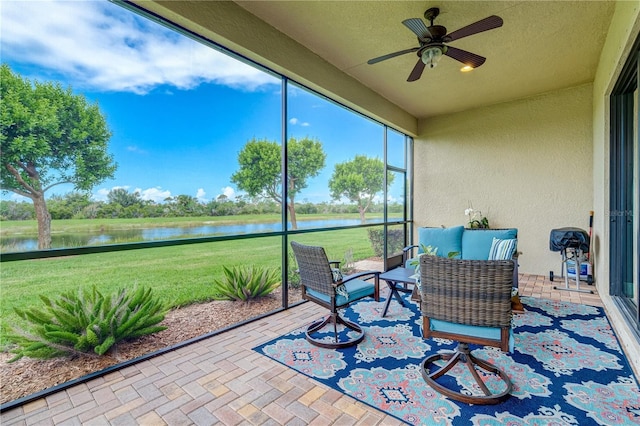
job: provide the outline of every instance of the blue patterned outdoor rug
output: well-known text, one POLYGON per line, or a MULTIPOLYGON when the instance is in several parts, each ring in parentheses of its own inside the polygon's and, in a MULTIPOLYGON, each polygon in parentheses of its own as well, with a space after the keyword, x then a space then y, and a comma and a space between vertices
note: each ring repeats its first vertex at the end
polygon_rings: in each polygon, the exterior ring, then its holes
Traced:
MULTIPOLYGON (((304 338, 304 327, 255 348, 260 353, 409 424, 422 425, 619 425, 640 424, 640 392, 637 382, 602 309, 597 307, 525 297, 521 298, 527 312, 514 316, 515 352, 508 355, 495 348, 475 347, 474 354, 499 366, 508 373, 513 383, 512 395, 506 402, 496 405, 471 405, 452 400, 436 392, 423 381, 419 366, 426 355, 444 349, 455 349, 456 343, 442 339, 422 339, 421 322, 417 304, 407 300, 405 309, 393 300, 386 318, 381 318, 383 303, 365 299, 347 309, 346 316, 363 326, 367 337, 357 346, 339 350, 325 349, 310 345, 304 338)), ((471 383, 466 368, 455 367, 451 372, 463 383, 471 383)))

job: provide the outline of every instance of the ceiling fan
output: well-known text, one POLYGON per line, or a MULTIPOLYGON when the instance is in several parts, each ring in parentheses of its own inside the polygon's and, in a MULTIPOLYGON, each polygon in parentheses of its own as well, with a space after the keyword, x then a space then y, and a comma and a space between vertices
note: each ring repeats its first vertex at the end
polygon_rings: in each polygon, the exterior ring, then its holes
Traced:
POLYGON ((401 21, 407 28, 417 35, 419 46, 391 53, 369 60, 367 64, 373 64, 408 53, 417 52, 418 60, 406 81, 410 82, 418 80, 426 66, 433 68, 444 54, 464 64, 471 69, 479 67, 485 62, 486 58, 467 51, 446 45, 448 43, 475 34, 503 26, 503 21, 500 17, 493 15, 447 34, 447 29, 440 25, 434 25, 433 21, 440 13, 439 8, 434 7, 425 11, 424 16, 426 20, 430 21, 430 27, 426 26, 423 20, 419 18, 411 18, 401 21))

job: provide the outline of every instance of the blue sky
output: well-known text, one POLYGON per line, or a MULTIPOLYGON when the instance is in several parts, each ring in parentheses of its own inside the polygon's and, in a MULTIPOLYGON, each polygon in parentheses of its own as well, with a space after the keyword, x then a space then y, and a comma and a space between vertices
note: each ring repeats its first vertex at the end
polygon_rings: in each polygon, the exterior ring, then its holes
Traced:
MULTIPOLYGON (((139 192, 143 198, 160 201, 167 197, 186 194, 207 202, 221 194, 233 197, 239 193, 229 179, 237 169, 237 156, 243 145, 253 138, 281 141, 281 83, 279 79, 105 1, 3 1, 0 10, 0 46, 3 62, 30 80, 57 81, 99 104, 113 134, 108 149, 119 165, 114 178, 94 187, 93 198, 103 201, 111 189, 120 187, 139 192)), ((316 202, 329 200, 327 185, 335 164, 351 159, 358 153, 382 158, 382 127, 318 97, 294 88, 295 96, 290 96, 288 126, 289 136, 316 138, 322 142, 327 156, 327 166, 298 199, 316 202)), ((52 189, 49 195, 69 192, 73 188, 62 186, 52 189)), ((14 198, 11 193, 3 199, 14 198)))

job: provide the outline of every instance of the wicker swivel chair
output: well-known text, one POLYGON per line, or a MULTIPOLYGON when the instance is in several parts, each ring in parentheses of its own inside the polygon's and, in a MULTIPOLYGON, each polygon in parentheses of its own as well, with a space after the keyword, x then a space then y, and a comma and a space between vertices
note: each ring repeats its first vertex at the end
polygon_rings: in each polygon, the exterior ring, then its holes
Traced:
POLYGON ((437 337, 458 341, 458 348, 452 353, 439 353, 429 356, 422 362, 421 369, 424 380, 437 391, 455 400, 473 404, 496 404, 508 398, 513 385, 506 373, 488 362, 477 358, 470 351, 469 344, 495 346, 506 352, 512 349, 511 328, 512 309, 511 302, 514 264, 513 260, 463 260, 421 255, 421 309, 423 317, 423 334, 425 338, 437 337), (452 386, 452 380, 436 382, 458 363, 466 364, 479 389, 461 391, 464 386, 452 386), (488 388, 478 373, 478 367, 494 374, 497 380, 496 384, 491 386, 493 391, 488 388), (447 364, 432 372, 432 364, 439 360, 444 360, 447 364), (499 387, 500 379, 504 382, 499 387))
POLYGON ((290 242, 298 265, 302 289, 302 295, 303 299, 312 301, 330 310, 330 314, 325 318, 314 322, 308 326, 305 334, 308 341, 315 345, 326 348, 342 348, 354 345, 363 340, 364 332, 359 325, 343 318, 339 315, 338 310, 346 307, 352 302, 367 297, 373 296, 375 300, 379 300, 379 271, 367 271, 343 277, 338 276, 335 277, 323 247, 307 246, 294 242, 290 242), (340 340, 337 327, 338 323, 356 332, 347 340, 340 340), (328 325, 332 326, 333 341, 316 335, 328 325), (373 282, 362 280, 373 278, 373 282))

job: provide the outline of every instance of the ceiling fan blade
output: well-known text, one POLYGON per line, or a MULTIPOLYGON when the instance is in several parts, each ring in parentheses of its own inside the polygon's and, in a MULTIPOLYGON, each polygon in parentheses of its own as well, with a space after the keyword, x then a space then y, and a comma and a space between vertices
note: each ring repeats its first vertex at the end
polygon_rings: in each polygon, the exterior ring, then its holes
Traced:
POLYGON ((431 39, 433 38, 427 27, 422 19, 418 18, 410 18, 403 21, 402 22, 405 26, 415 33, 420 40, 431 39))
POLYGON ((418 48, 420 47, 413 47, 415 48, 406 49, 404 50, 391 53, 378 57, 369 60, 369 61, 366 62, 371 65, 388 59, 408 53, 415 52, 420 49, 418 48))
POLYGON ((447 41, 452 41, 456 40, 472 35, 482 32, 500 27, 503 25, 503 19, 497 16, 493 15, 469 25, 465 27, 459 29, 447 35, 446 38, 447 41))
POLYGON ((472 67, 476 68, 484 64, 486 58, 464 50, 449 46, 444 54, 456 60, 472 67))
POLYGON ((407 80, 408 82, 412 82, 418 80, 421 76, 425 67, 425 65, 423 61, 419 58, 418 61, 411 72, 407 80))
POLYGON ((474 53, 468 52, 465 50, 459 49, 455 47, 447 46, 447 50, 445 54, 447 56, 461 62, 466 65, 469 65, 470 67, 477 68, 485 62, 488 59, 474 53))

